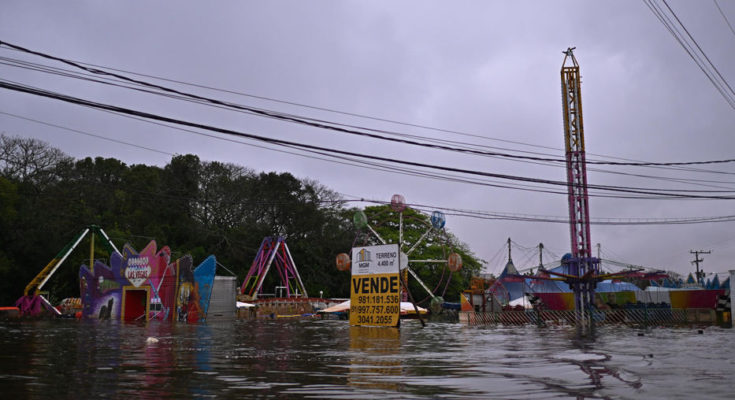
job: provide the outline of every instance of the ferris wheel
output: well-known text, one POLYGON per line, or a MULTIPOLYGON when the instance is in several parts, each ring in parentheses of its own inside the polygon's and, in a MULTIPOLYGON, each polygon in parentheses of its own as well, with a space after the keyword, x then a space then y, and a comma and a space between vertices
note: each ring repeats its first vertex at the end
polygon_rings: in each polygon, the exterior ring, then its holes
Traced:
MULTIPOLYGON (((357 211, 352 219, 357 231, 353 246, 364 246, 376 244, 388 244, 394 240, 386 240, 377 231, 390 232, 395 239, 395 229, 398 233, 397 240, 400 250, 401 277, 408 288, 409 276, 416 281, 426 294, 417 304, 423 304, 429 301, 432 311, 439 311, 444 301, 443 297, 451 281, 453 274, 462 268, 462 257, 453 251, 452 242, 444 228, 446 221, 444 212, 434 210, 429 218, 412 209, 407 210, 405 199, 401 194, 394 194, 391 199, 390 208, 383 212, 394 215, 374 215, 370 220, 363 210, 357 211), (423 249, 430 246, 434 251, 432 258, 421 257, 423 249), (425 272, 423 280, 416 271, 430 271, 429 275, 425 272), (383 226, 378 225, 380 220, 386 221, 383 226)), ((343 252, 337 258, 337 269, 348 270, 350 266, 349 256, 343 252)), ((403 296, 408 294, 404 291, 403 296)))

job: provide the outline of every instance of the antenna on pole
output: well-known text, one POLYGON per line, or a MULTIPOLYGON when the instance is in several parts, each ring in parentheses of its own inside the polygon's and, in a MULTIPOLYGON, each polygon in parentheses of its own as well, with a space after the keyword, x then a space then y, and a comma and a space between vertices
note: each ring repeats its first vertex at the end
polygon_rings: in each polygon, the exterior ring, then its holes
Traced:
POLYGON ((544 246, 543 243, 539 243, 539 267, 542 268, 543 266, 543 250, 544 246))

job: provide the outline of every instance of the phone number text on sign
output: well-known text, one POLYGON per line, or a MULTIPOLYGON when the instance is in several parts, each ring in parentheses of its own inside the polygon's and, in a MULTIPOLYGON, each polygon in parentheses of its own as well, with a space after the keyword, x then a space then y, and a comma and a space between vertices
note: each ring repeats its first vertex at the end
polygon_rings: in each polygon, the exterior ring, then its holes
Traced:
POLYGON ((376 274, 372 275, 352 276, 352 292, 350 310, 350 325, 391 326, 397 326, 400 313, 400 283, 398 274, 376 274))

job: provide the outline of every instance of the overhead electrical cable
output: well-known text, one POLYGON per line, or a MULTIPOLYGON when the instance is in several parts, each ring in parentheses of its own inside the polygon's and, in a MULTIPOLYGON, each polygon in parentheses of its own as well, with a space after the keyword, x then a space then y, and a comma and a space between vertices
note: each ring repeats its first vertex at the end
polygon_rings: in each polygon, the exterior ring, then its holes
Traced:
MULTIPOLYGON (((323 156, 319 157, 301 152, 290 151, 239 141, 228 137, 224 137, 150 120, 145 119, 125 114, 121 114, 105 110, 99 110, 124 117, 155 125, 203 136, 217 140, 224 140, 230 142, 277 152, 349 166, 398 174, 452 182, 536 192, 542 192, 556 194, 563 194, 567 192, 547 190, 539 186, 519 184, 512 186, 506 184, 494 183, 488 180, 472 180, 454 175, 427 172, 422 170, 393 166, 372 161, 334 155, 323 152, 311 152, 323 156)), ((67 127, 9 113, 0 110, 0 114, 76 133, 122 144, 146 150, 153 151, 172 156, 176 154, 161 151, 132 143, 117 140, 67 127)), ((619 197, 601 195, 601 197, 619 197)), ((297 148, 293 150, 304 151, 297 148)))
MULTIPOLYGON (((4 45, 31 54, 61 62, 94 74, 114 77, 118 79, 204 102, 235 109, 284 121, 356 135, 360 135, 377 139, 424 147, 466 153, 516 159, 565 163, 566 159, 558 158, 549 158, 517 155, 505 153, 483 151, 466 148, 461 148, 418 142, 411 140, 387 137, 368 132, 388 133, 388 131, 343 124, 312 118, 304 117, 246 106, 181 91, 171 88, 135 79, 100 69, 87 67, 69 60, 24 48, 4 41, 0 41, 0 46, 4 45), (358 131, 338 126, 341 125, 361 129, 366 131, 358 131)), ((657 163, 653 162, 643 162, 639 163, 603 161, 587 161, 588 164, 605 165, 650 166, 672 166, 734 163, 735 159, 657 163)))
MULTIPOLYGON (((514 213, 506 213, 474 210, 470 210, 419 204, 409 204, 410 207, 427 212, 437 210, 445 212, 445 215, 453 215, 470 216, 474 218, 497 219, 536 222, 547 222, 569 224, 569 217, 555 216, 529 215, 514 213)), ((718 222, 731 222, 735 221, 735 215, 727 215, 723 216, 694 217, 672 218, 595 218, 590 221, 595 225, 667 225, 696 224, 718 222)), ((372 201, 362 199, 361 201, 368 202, 372 201)), ((371 202, 379 203, 376 200, 371 202)))
MULTIPOLYGON (((650 179, 657 179, 675 181, 682 183, 713 187, 718 187, 722 188, 721 186, 707 185, 702 185, 700 180, 684 179, 680 178, 676 179, 672 178, 651 176, 650 179)), ((664 167, 648 166, 654 168, 674 169, 681 171, 705 172, 716 173, 735 174, 726 172, 678 167, 664 167)), ((606 173, 625 175, 643 177, 647 177, 639 174, 627 174, 622 172, 594 169, 590 169, 590 171, 598 171, 606 173)), ((160 94, 181 100, 187 100, 187 98, 180 96, 176 96, 154 92, 147 90, 141 90, 144 92, 158 94, 160 94)), ((382 131, 402 136, 415 137, 423 138, 425 140, 437 140, 439 139, 428 138, 415 135, 408 135, 387 131, 382 131)), ((42 66, 46 69, 59 69, 56 67, 42 66)), ((442 140, 443 142, 450 143, 459 143, 461 142, 442 140)), ((64 70, 65 72, 79 74, 70 70, 64 70)), ((108 77, 103 77, 103 79, 113 81, 113 79, 108 77)), ((113 84, 113 86, 126 87, 125 85, 113 84)), ((208 104, 201 101, 194 101, 199 104, 208 104)), ((731 183, 729 182, 714 182, 710 181, 710 183, 731 183)), ((527 152, 525 153, 541 154, 543 153, 527 152)), ((504 150, 519 151, 514 149, 506 149, 504 150)), ((525 161, 531 163, 540 163, 538 162, 525 161)), ((91 80, 83 76, 82 79, 91 80)), ((28 62, 22 61, 22 63, 30 64, 28 62)), ((195 100, 189 99, 187 101, 193 101, 195 100)), ((215 106, 219 108, 223 106, 215 106)), ((13 50, 18 51, 20 50, 10 49, 13 50)), ((207 105, 214 106, 212 104, 207 105)), ((562 166, 556 165, 558 167, 562 166)))
MULTIPOLYGON (((272 138, 257 135, 169 117, 92 101, 4 81, 0 81, 0 87, 11 90, 59 100, 96 109, 105 110, 132 115, 148 119, 196 128, 281 145, 288 145, 311 151, 319 150, 330 154, 334 153, 356 157, 383 161, 392 163, 459 173, 518 181, 538 183, 560 186, 568 186, 566 182, 470 170, 464 169, 396 159, 341 150, 272 138)), ((686 199, 732 200, 735 196, 723 195, 699 195, 690 193, 724 193, 720 191, 680 191, 685 193, 676 193, 661 189, 647 189, 607 186, 602 185, 587 185, 591 189, 618 192, 659 196, 686 199)))
POLYGON ((729 20, 726 15, 721 8, 717 0, 713 0, 719 12, 722 16, 728 26, 730 30, 733 34, 735 37, 735 30, 729 20))
MULTIPOLYGON (((387 122, 426 129, 455 134, 528 146, 556 150, 561 150, 553 147, 494 138, 452 130, 431 127, 381 118, 318 107, 260 96, 197 84, 146 74, 77 61, 73 61, 82 64, 99 68, 104 68, 120 72, 191 86, 249 97, 267 100, 280 103, 293 105, 341 114, 387 122)), ((73 71, 15 59, 3 58, 9 60, 8 64, 15 62, 21 67, 25 65, 38 65, 41 67, 29 69, 59 70, 68 73, 74 73, 73 71)), ((684 171, 710 173, 731 174, 735 173, 700 169, 675 167, 648 166, 649 168, 670 169, 684 171)), ((458 144, 463 142, 432 138, 415 135, 409 135, 388 131, 383 131, 409 137, 421 138, 425 140, 458 144)), ((490 147, 499 150, 506 150, 533 154, 553 156, 551 154, 496 147, 490 147)), ((636 160, 592 153, 587 154, 633 162, 641 162, 636 160)), ((463 143, 470 146, 488 147, 475 144, 463 143)), ((12 48, 7 49, 19 52, 23 51, 12 48)), ((79 79, 88 79, 80 75, 79 79)), ((112 81, 112 78, 103 78, 112 81)), ((116 85, 122 87, 126 86, 116 85)))
MULTIPOLYGON (((184 96, 178 96, 167 93, 152 92, 148 90, 136 88, 131 88, 137 90, 149 93, 160 94, 168 97, 175 98, 180 100, 193 101, 199 104, 205 104, 216 107, 223 108, 222 106, 210 104, 197 100, 190 99, 184 96)), ((692 184, 704 186, 724 188, 720 186, 705 185, 691 179, 687 180, 680 178, 679 179, 663 177, 658 177, 652 176, 651 179, 657 179, 673 181, 681 183, 692 184)), ((109 77, 101 77, 109 82, 100 82, 116 86, 130 88, 127 85, 121 85, 109 77)), ((628 174, 616 171, 598 170, 593 170, 607 173, 633 176, 646 177, 639 174, 628 174)), ((97 82, 98 78, 92 79, 85 77, 80 77, 83 79, 97 82)), ((67 73, 72 74, 78 74, 80 73, 69 70, 63 70, 67 73)), ((41 66, 45 69, 59 69, 54 67, 41 66)), ((405 135, 398 133, 394 133, 403 136, 412 136, 419 137, 421 136, 409 135, 405 135)), ((29 64, 28 62, 22 61, 18 62, 22 64, 29 64)), ((562 167, 561 165, 551 163, 553 166, 562 167)), ((537 162, 525 161, 531 163, 537 163, 541 164, 541 162, 537 162)), ((679 167, 670 167, 668 168, 683 169, 679 167)), ((721 183, 729 183, 727 182, 718 182, 721 183)), ((447 142, 454 142, 452 141, 444 141, 447 142)), ((426 139, 431 140, 433 139, 423 138, 426 139)), ((705 170, 698 170, 704 172, 705 170)))
POLYGON ((687 53, 730 106, 731 108, 735 109, 735 93, 725 78, 721 75, 719 71, 686 28, 673 10, 665 0, 661 0, 669 11, 676 23, 672 19, 664 9, 653 0, 644 0, 644 2, 652 12, 687 53), (686 33, 686 37, 682 34, 682 30, 686 33))
POLYGON ((127 142, 79 130, 59 125, 46 122, 31 118, 25 117, 0 110, 0 114, 36 123, 55 128, 69 131, 75 133, 113 142, 158 153, 170 156, 176 155, 175 154, 161 150, 127 142))
MULTIPOLYGON (((493 141, 558 151, 559 148, 504 139, 491 137, 449 129, 438 128, 420 124, 395 120, 356 113, 338 110, 331 108, 315 106, 297 102, 277 99, 270 97, 262 96, 205 85, 167 78, 159 76, 90 63, 81 61, 71 60, 79 64, 83 64, 92 67, 105 69, 168 82, 215 91, 283 104, 349 116, 417 128, 444 133, 447 133, 493 141)), ((19 52, 25 52, 22 50, 12 48, 7 49, 19 52)))
MULTIPOLYGON (((429 213, 436 210, 444 211, 446 215, 473 218, 477 219, 504 220, 526 222, 543 222, 568 224, 568 218, 559 216, 548 216, 461 209, 422 204, 407 204, 413 209, 429 213)), ((720 216, 675 218, 596 218, 590 222, 595 225, 672 225, 695 224, 715 222, 730 222, 735 221, 735 215, 720 216)), ((189 200, 201 203, 212 203, 234 205, 267 205, 288 204, 277 202, 216 200, 188 197, 189 200)), ((363 197, 338 193, 344 197, 351 197, 355 199, 320 200, 319 203, 336 203, 359 202, 386 205, 390 202, 367 199, 363 197)), ((168 195, 163 193, 130 188, 126 188, 125 191, 138 194, 181 199, 180 195, 168 195)), ((95 137, 106 140, 109 138, 70 128, 35 120, 29 119, 30 121, 95 137)), ((115 140, 111 140, 114 142, 153 151, 157 150, 115 140)), ((114 188, 118 186, 98 182, 99 186, 114 188)), ((0 111, 0 114, 14 115, 0 111)), ((236 142, 242 144, 248 143, 236 142)))
MULTIPOLYGON (((594 171, 603 173, 630 176, 643 178, 663 180, 680 183, 696 185, 725 188, 721 186, 709 185, 705 183, 731 183, 735 184, 735 182, 728 182, 697 179, 676 178, 627 173, 618 171, 612 171, 601 169, 594 169, 590 168, 589 171, 594 171)), ((90 79, 86 77, 78 77, 81 79, 126 88, 142 91, 147 93, 160 94, 149 90, 143 90, 125 85, 121 85, 111 78, 104 78, 107 82, 102 82, 97 79, 90 79)), ((447 140, 441 140, 415 135, 409 135, 385 131, 392 134, 396 134, 407 137, 419 138, 424 140, 463 145, 473 146, 473 144, 447 140)), ((549 165, 560 168, 565 167, 556 163, 533 162, 527 160, 528 163, 543 165, 549 165)), ((176 96, 169 94, 163 94, 165 96, 181 100, 194 101, 182 96, 176 96)), ((0 62, 0 65, 13 65, 15 60, 13 62, 7 63, 0 62)), ((515 149, 509 149, 497 148, 502 150, 519 151, 515 149)), ((195 101, 197 104, 208 104, 201 101, 195 101)), ((41 70, 47 68, 31 68, 34 70, 41 70)), ((9 59, 0 56, 0 60, 7 60, 9 59)), ((535 154, 544 154, 536 152, 525 152, 535 154)), ((221 106, 215 106, 219 108, 225 108, 221 106)), ((73 75, 78 73, 72 71, 73 75)), ((60 75, 65 76, 68 74, 61 74, 60 75)), ((26 61, 22 64, 28 64, 26 61)), ((56 69, 56 67, 47 67, 56 69)), ((677 170, 682 170, 678 167, 677 170)))
MULTIPOLYGON (((711 183, 716 183, 735 184, 735 182, 729 182, 695 179, 690 179, 678 177, 677 178, 627 173, 618 171, 612 171, 601 169, 595 169, 591 168, 588 170, 608 174, 621 175, 674 182, 693 185, 708 186, 708 187, 729 189, 721 186, 711 185, 711 183)), ((118 84, 111 78, 102 77, 106 82, 102 82, 97 79, 90 79, 86 77, 78 77, 93 82, 98 82, 115 86, 137 90, 141 89, 118 84)), ((12 60, 6 63, 0 61, 0 65, 14 65, 16 63, 23 65, 32 64, 27 62, 18 60, 12 60)), ((543 165, 549 165, 560 168, 565 166, 554 163, 550 163, 525 161, 529 163, 543 165)), ((402 135, 404 136, 420 138, 427 140, 434 140, 433 138, 429 138, 416 135, 402 135)), ((59 69, 55 67, 48 67, 42 66, 45 68, 37 67, 32 68, 32 70, 59 69)), ((175 96, 168 94, 163 94, 169 97, 186 100, 188 98, 181 96, 175 96)), ((444 143, 469 144, 460 142, 443 140, 444 143)), ((161 94, 148 90, 140 90, 148 93, 161 94)), ((70 71, 70 75, 79 73, 68 70, 64 71, 70 71)), ((0 60, 10 60, 4 57, 0 57, 0 60)), ((200 101, 196 101, 197 104, 207 104, 200 101)), ((504 150, 517 151, 513 149, 506 149, 504 150)), ((59 74, 65 76, 68 74, 59 74)), ((189 98, 188 101, 194 101, 189 98)), ((533 153, 536 154, 543 154, 541 153, 533 153)), ((222 108, 222 106, 215 106, 222 108)))
POLYGON ((692 42, 697 48, 702 55, 715 72, 717 76, 726 86, 730 94, 735 94, 735 93, 729 83, 722 75, 718 69, 715 65, 700 46, 698 42, 694 38, 686 27, 681 21, 677 15, 673 10, 668 4, 666 0, 662 0, 664 4, 671 13, 687 35, 692 42))
MULTIPOLYGON (((106 110, 99 110, 101 111, 155 125, 203 136, 217 140, 222 140, 247 146, 311 159, 362 168, 415 176, 421 176, 423 175, 412 171, 402 172, 394 168, 392 169, 388 166, 380 165, 376 163, 375 167, 367 166, 363 163, 344 158, 347 162, 337 160, 335 157, 318 157, 307 153, 299 152, 291 151, 239 141, 228 137, 219 136, 177 126, 149 120, 142 118, 110 111, 106 110)), ((172 156, 177 154, 161 151, 132 143, 117 140, 67 127, 9 113, 0 111, 1 114, 20 119, 72 132, 122 144, 141 149, 158 152, 172 156)), ((440 176, 435 176, 427 174, 423 174, 424 177, 440 179, 440 176)), ((451 180, 448 177, 444 180, 451 180)))
MULTIPOLYGON (((399 167, 366 160, 359 160, 355 158, 334 155, 323 152, 311 152, 323 157, 302 153, 300 149, 293 148, 301 152, 289 151, 240 141, 227 137, 219 136, 146 119, 125 114, 121 114, 106 110, 101 111, 151 124, 207 137, 212 139, 225 141, 282 153, 344 165, 361 168, 443 181, 517 190, 539 193, 566 194, 566 192, 560 190, 556 191, 546 189, 540 186, 528 185, 517 183, 513 186, 489 180, 481 180, 464 178, 460 176, 426 171, 404 167, 399 167)), ((0 111, 0 114, 76 133, 122 144, 137 148, 161 153, 173 156, 174 154, 127 142, 122 141, 91 133, 14 114, 0 111)), ((592 197, 619 198, 639 198, 642 196, 628 196, 593 194, 592 197)))

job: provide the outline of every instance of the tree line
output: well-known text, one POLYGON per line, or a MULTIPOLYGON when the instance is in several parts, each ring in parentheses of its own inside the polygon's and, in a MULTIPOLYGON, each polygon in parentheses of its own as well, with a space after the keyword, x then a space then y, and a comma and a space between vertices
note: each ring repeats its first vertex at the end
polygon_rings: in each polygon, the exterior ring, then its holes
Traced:
MULTIPOLYGON (((170 247, 174 258, 191 253, 196 263, 213 253, 220 264, 243 280, 264 237, 278 235, 285 237, 304 284, 312 297, 321 291, 325 297, 349 297, 349 272, 336 271, 335 258, 341 252, 348 253, 360 236, 352 221, 356 211, 336 193, 313 180, 296 178, 290 173, 258 172, 235 164, 201 160, 195 155, 176 155, 163 167, 138 164, 128 165, 114 158, 91 157, 75 159, 39 140, 2 135, 0 137, 0 305, 9 305, 22 295, 25 287, 57 253, 85 227, 92 224, 102 227, 118 248, 127 243, 140 250, 151 240, 170 247)), ((450 250, 462 254, 464 268, 454 275, 443 297, 457 302, 459 291, 466 287, 471 276, 480 270, 481 264, 466 247, 449 233, 440 242, 434 234, 416 253, 416 257, 441 257, 450 250)), ((43 289, 48 290, 53 300, 80 296, 77 275, 80 265, 89 263, 89 242, 86 238, 64 263, 43 289)), ((398 235, 389 233, 395 228, 395 217, 386 205, 365 209, 373 224, 394 244, 398 235)), ((407 228, 406 240, 413 238, 428 224, 428 216, 413 211, 411 220, 420 224, 407 228)), ((417 272, 428 282, 439 281, 437 266, 419 267, 417 272)), ((274 287, 277 277, 269 276, 263 287, 274 287)), ((96 258, 105 258, 105 252, 98 245, 96 258)), ((413 282, 410 291, 419 293, 423 290, 413 282)), ((226 270, 220 269, 218 274, 227 274, 226 270)))

